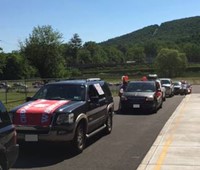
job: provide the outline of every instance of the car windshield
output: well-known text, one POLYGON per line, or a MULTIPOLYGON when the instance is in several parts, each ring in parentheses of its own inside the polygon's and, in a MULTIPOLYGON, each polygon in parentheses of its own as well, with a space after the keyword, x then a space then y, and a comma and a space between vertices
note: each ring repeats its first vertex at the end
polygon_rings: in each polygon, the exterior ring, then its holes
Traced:
POLYGON ((35 95, 33 98, 34 100, 37 99, 57 100, 68 100, 77 101, 81 101, 85 100, 85 86, 81 85, 65 84, 49 84, 51 85, 46 85, 41 88, 35 95))
POLYGON ((175 87, 176 86, 180 86, 182 84, 179 82, 174 82, 175 87))
POLYGON ((161 84, 170 84, 170 81, 168 80, 161 80, 161 84))
POLYGON ((132 83, 129 83, 127 87, 126 92, 152 92, 156 90, 155 84, 154 83, 150 83, 149 81, 149 83, 145 82, 136 82, 132 83))

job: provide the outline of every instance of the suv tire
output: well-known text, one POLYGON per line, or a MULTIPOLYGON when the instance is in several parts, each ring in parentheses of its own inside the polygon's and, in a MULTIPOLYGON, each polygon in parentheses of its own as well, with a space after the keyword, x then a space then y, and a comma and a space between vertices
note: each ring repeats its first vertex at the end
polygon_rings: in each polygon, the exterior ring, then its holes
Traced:
POLYGON ((84 149, 86 141, 86 134, 85 130, 84 125, 83 123, 79 123, 76 129, 75 135, 74 137, 73 144, 75 151, 78 151, 76 152, 81 153, 84 149))
POLYGON ((113 113, 109 112, 108 118, 107 118, 105 132, 106 134, 110 134, 112 130, 112 122, 113 124, 112 118, 112 114, 113 113))

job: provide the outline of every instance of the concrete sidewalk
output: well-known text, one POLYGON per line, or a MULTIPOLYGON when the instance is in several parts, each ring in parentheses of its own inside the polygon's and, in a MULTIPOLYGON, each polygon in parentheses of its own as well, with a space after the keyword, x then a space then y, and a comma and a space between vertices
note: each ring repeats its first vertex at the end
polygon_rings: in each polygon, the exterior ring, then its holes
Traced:
POLYGON ((191 94, 186 96, 181 103, 177 108, 165 125, 149 151, 146 156, 141 163, 137 170, 200 170, 200 94, 191 94))

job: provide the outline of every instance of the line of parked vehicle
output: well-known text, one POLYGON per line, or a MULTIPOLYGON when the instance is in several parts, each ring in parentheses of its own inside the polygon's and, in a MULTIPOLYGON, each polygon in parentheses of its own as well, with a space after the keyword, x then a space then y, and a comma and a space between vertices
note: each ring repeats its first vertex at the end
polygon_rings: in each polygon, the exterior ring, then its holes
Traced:
MULTIPOLYGON (((20 141, 27 142, 50 141, 70 141, 73 147, 78 153, 82 152, 85 146, 86 139, 103 130, 106 134, 110 134, 112 130, 114 107, 114 101, 108 83, 98 78, 91 78, 93 79, 73 80, 68 80, 48 83, 42 86, 36 94, 32 97, 27 97, 27 102, 12 109, 8 113, 2 102, 0 102, 0 169, 9 169, 15 162, 18 156, 19 146, 17 143, 20 141)), ((134 110, 145 110, 155 112, 160 108, 167 97, 171 97, 176 94, 190 94, 193 87, 185 82, 177 82, 173 83, 171 79, 167 78, 158 79, 157 74, 147 75, 147 78, 137 81, 129 81, 126 87, 120 96, 119 112, 123 113, 128 110, 132 110, 134 114, 134 110)))
POLYGON ((127 86, 124 90, 122 95, 120 97, 119 112, 122 113, 126 112, 131 110, 132 112, 140 110, 145 110, 152 113, 158 112, 157 111, 160 107, 161 109, 163 103, 166 99, 166 97, 171 97, 178 94, 182 95, 186 95, 191 93, 192 91, 192 86, 185 81, 177 81, 173 83, 171 78, 158 78, 157 74, 149 74, 148 76, 144 76, 140 81, 132 81, 128 82, 127 86))

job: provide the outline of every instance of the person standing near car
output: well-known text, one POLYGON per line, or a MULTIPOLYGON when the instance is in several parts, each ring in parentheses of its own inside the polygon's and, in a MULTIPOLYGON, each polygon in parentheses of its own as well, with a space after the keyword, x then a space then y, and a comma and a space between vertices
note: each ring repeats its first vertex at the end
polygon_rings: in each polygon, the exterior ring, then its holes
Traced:
POLYGON ((120 112, 121 106, 121 98, 123 93, 127 87, 129 79, 130 78, 126 75, 125 75, 123 76, 122 77, 122 84, 120 86, 118 95, 120 99, 119 100, 119 105, 118 109, 120 112))
POLYGON ((125 75, 123 76, 122 77, 122 83, 119 90, 118 96, 121 98, 122 95, 127 86, 129 79, 130 78, 126 75, 125 75))

